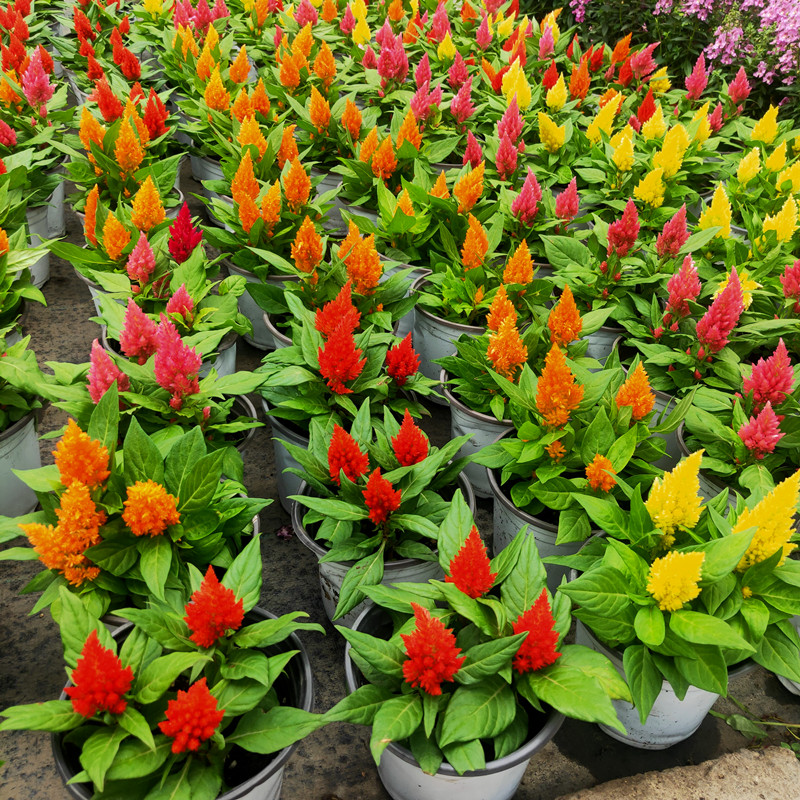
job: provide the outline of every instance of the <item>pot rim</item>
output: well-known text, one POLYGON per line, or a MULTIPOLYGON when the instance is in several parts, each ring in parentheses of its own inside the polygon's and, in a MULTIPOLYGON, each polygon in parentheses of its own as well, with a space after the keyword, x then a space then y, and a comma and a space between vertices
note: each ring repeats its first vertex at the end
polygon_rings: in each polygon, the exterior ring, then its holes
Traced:
POLYGON ((270 316, 267 312, 263 312, 263 317, 264 323, 268 331, 278 343, 285 347, 290 347, 293 343, 292 339, 284 334, 273 325, 271 321, 270 316))
POLYGON ((25 415, 0 432, 0 442, 7 440, 20 431, 30 422, 33 421, 36 425, 37 411, 43 411, 44 407, 41 409, 29 410, 25 415))
MULTIPOLYGON (((228 257, 222 259, 222 263, 228 270, 233 272, 246 278, 250 277, 254 279, 254 282, 259 280, 255 273, 237 265, 228 257)), ((289 275, 277 274, 268 276, 267 282, 271 282, 275 281, 281 283, 288 281, 295 281, 299 282, 300 278, 294 275, 289 275)))
MULTIPOLYGON (((248 416, 258 421, 258 414, 255 407, 247 395, 235 395, 232 407, 232 411, 238 404, 243 407, 243 412, 242 416, 248 416)), ((241 454, 252 441, 255 435, 255 428, 249 428, 244 431, 245 435, 244 439, 234 446, 241 454)))
POLYGON ((505 418, 500 422, 494 417, 481 412, 474 411, 468 407, 451 392, 447 384, 450 376, 444 368, 440 373, 440 380, 443 393, 450 404, 456 406, 462 413, 487 425, 492 424, 498 426, 513 426, 513 421, 505 418))
MULTIPOLYGON (((472 326, 461 323, 450 322, 428 311, 417 303, 414 308, 415 313, 421 313, 429 322, 433 322, 447 328, 458 331, 462 333, 469 333, 477 335, 482 335, 486 330, 486 326, 472 326)), ((412 294, 417 292, 426 284, 431 282, 427 280, 427 276, 423 275, 416 279, 412 285, 410 290, 412 294)))

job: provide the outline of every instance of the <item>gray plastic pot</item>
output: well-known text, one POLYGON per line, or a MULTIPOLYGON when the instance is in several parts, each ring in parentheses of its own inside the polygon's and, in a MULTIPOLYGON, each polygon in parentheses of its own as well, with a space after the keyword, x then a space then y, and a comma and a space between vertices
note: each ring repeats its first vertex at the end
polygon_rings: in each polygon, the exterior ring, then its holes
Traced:
POLYGON ((34 412, 29 412, 3 431, 0 435, 0 515, 11 517, 21 516, 34 510, 38 503, 35 493, 11 471, 41 468, 41 461, 36 430, 36 417, 34 412))
MULTIPOLYGON (((729 494, 728 499, 729 507, 735 507, 737 500, 737 494, 736 490, 723 484, 720 480, 701 469, 698 475, 700 495, 706 500, 716 496, 725 489, 729 489, 729 494)), ((683 457, 687 457, 692 454, 685 441, 685 423, 682 421, 676 432, 678 445, 680 450, 679 459, 683 457)))
POLYGON ((604 326, 597 331, 587 336, 588 344, 586 352, 586 356, 593 358, 603 364, 611 353, 617 341, 625 332, 623 328, 604 326))
POLYGON ((280 503, 283 509, 291 515, 294 503, 288 497, 299 493, 302 480, 294 474, 285 471, 290 468, 301 469, 301 465, 294 459, 286 448, 282 446, 282 442, 287 442, 307 450, 309 443, 308 434, 280 418, 269 416, 269 407, 266 401, 262 398, 262 407, 270 423, 273 443, 275 474, 280 503))
MULTIPOLYGON (((55 193, 55 191, 42 206, 26 208, 26 218, 28 230, 30 247, 37 247, 50 236, 50 229, 48 221, 48 217, 55 193)), ((31 281, 36 288, 40 288, 50 279, 50 254, 48 250, 30 267, 31 281)))

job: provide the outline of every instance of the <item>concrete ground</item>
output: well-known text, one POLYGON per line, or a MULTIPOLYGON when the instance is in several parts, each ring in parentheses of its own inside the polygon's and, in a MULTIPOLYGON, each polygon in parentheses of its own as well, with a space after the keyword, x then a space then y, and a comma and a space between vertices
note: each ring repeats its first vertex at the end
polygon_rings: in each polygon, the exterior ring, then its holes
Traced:
MULTIPOLYGON (((720 758, 748 746, 748 741, 721 721, 709 715, 693 738, 662 752, 639 751, 615 741, 590 724, 567 720, 557 735, 531 762, 517 796, 521 800, 552 800, 571 793, 572 800, 764 800, 800 797, 800 766, 788 751, 745 752, 720 758), (720 759, 692 770, 672 770, 713 760, 720 759), (614 784, 591 791, 592 787, 614 780, 614 784)), ((279 505, 269 428, 260 428, 245 455, 245 482, 252 496, 272 498, 273 504, 262 512, 264 587, 261 605, 278 614, 301 608, 326 627, 327 635, 304 635, 314 670, 317 710, 328 709, 345 694, 343 662, 344 643, 325 617, 320 599, 315 558, 295 537, 285 542, 274 534, 290 521, 279 505)), ((17 593, 39 569, 36 563, 0 563, 0 707, 56 698, 65 682, 58 631, 48 614, 28 616, 35 598, 17 593)), ((387 799, 368 751, 369 729, 340 723, 316 732, 298 746, 286 769, 282 798, 288 800, 387 799)), ((27 328, 40 361, 87 362, 92 340, 100 334, 98 326, 88 320, 94 312, 86 286, 76 278, 71 264, 52 258, 50 282, 44 288, 49 307, 33 306, 27 328)), ((0 735, 0 800, 59 800, 68 796, 51 761, 49 734, 8 732, 0 735)), ((731 683, 731 693, 760 716, 800 724, 800 702, 760 667, 731 683)), ((434 407, 425 428, 436 444, 449 438, 448 410, 434 407)), ((238 369, 255 369, 263 354, 240 342, 238 369)), ((486 536, 491 530, 491 501, 479 501, 478 526, 486 536)), ((51 407, 44 416, 44 431, 61 427, 67 418, 51 407)), ((67 211, 68 239, 79 242, 79 220, 67 211)), ((789 739, 783 728, 775 728, 769 742, 774 745, 789 739)), ((52 441, 42 442, 43 462, 52 463, 52 441)), ((184 190, 188 196, 200 188, 185 175, 184 190)), ((736 710, 729 701, 720 701, 715 708, 729 714, 736 710)), ((202 213, 195 199, 194 213, 202 213)))

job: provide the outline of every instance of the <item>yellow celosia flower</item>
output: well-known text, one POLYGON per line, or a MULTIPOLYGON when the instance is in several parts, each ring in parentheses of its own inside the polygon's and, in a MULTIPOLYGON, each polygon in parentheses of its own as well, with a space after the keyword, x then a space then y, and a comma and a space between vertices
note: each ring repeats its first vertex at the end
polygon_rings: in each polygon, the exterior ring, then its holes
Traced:
POLYGON ((538 112, 539 132, 539 136, 547 151, 551 153, 557 152, 564 143, 565 137, 565 127, 556 125, 554 121, 544 112, 538 112))
POLYGON ((559 111, 565 104, 567 97, 567 91, 563 76, 559 75, 557 82, 547 91, 546 98, 546 106, 553 111, 559 111))
POLYGON ((710 106, 710 101, 704 104, 695 114, 692 119, 693 123, 699 121, 699 125, 692 142, 703 143, 708 139, 711 133, 710 124, 708 118, 708 113, 710 106))
POLYGON ((352 34, 353 40, 356 45, 362 45, 368 43, 371 38, 371 32, 365 17, 358 19, 358 20, 352 34))
POLYGON ((667 127, 663 116, 663 112, 660 104, 658 104, 655 112, 646 123, 642 126, 642 135, 648 140, 661 138, 666 133, 667 127))
POLYGON ((786 200, 780 211, 775 216, 767 216, 763 224, 763 231, 775 230, 779 242, 787 242, 792 236, 797 227, 797 219, 798 213, 797 204, 791 194, 786 200))
POLYGON ((665 94, 671 87, 671 82, 667 76, 667 67, 665 66, 654 73, 649 82, 649 86, 653 90, 654 94, 665 94))
POLYGON ((736 176, 741 185, 745 185, 757 175, 761 169, 760 158, 760 149, 757 147, 753 147, 750 152, 741 159, 738 166, 736 176))
POLYGON ((657 602, 661 611, 676 611, 682 608, 685 603, 699 596, 700 592, 699 582, 705 554, 700 552, 692 552, 682 553, 674 551, 661 558, 657 558, 651 566, 648 576, 647 589, 657 602))
MULTIPOLYGON (((753 296, 753 291, 762 287, 762 285, 749 278, 749 275, 747 271, 740 268, 737 271, 742 291, 744 309, 749 308, 752 302, 753 296)), ((720 295, 727 286, 730 276, 729 272, 723 281, 720 282, 713 296, 714 299, 720 295)))
POLYGON ((145 12, 151 16, 155 17, 161 14, 163 9, 163 5, 161 0, 144 0, 143 5, 145 12))
POLYGON ((365 0, 355 0, 351 5, 351 10, 356 20, 362 19, 366 18, 367 10, 365 0))
POLYGON ((634 190, 634 196, 648 205, 653 208, 658 208, 663 204, 664 198, 665 186, 662 179, 664 170, 660 168, 656 168, 648 172, 645 177, 640 180, 634 190))
POLYGON ((800 193, 800 160, 791 166, 781 171, 776 180, 776 187, 780 192, 784 183, 790 183, 785 190, 789 193, 800 193))
POLYGON ((450 61, 454 59, 456 54, 456 50, 449 32, 448 32, 444 38, 439 44, 437 50, 437 55, 440 61, 450 61))
POLYGON ((612 156, 614 162, 620 172, 625 172, 630 171, 634 163, 634 150, 632 136, 622 136, 614 150, 612 156))
POLYGON ((665 473, 663 478, 655 478, 645 505, 654 525, 665 533, 665 537, 672 537, 666 542, 669 547, 674 539, 674 532, 679 527, 693 528, 699 520, 703 498, 699 494, 699 470, 704 450, 700 450, 681 461, 672 471, 665 473))
POLYGON ((800 135, 798 135, 795 139, 793 143, 792 148, 794 153, 800 153, 800 135))
POLYGON ((531 102, 532 95, 530 86, 517 60, 503 78, 502 85, 502 91, 509 106, 514 96, 516 96, 518 108, 522 111, 526 110, 531 102))
POLYGON ((751 527, 758 528, 751 543, 737 567, 737 571, 743 571, 753 565, 769 558, 780 549, 784 550, 780 564, 797 546, 788 542, 794 532, 794 516, 799 498, 800 470, 777 486, 751 510, 746 508, 731 531, 737 533, 751 527))
POLYGON ((600 142, 602 133, 610 136, 614 120, 617 112, 622 101, 622 95, 618 93, 601 108, 588 127, 587 132, 587 136, 594 145, 600 142))
POLYGON ((777 120, 778 110, 776 106, 770 105, 769 109, 755 125, 751 134, 751 140, 759 141, 767 144, 771 144, 778 132, 777 120))
POLYGON ((560 36, 560 29, 556 21, 557 12, 549 12, 544 18, 541 23, 540 32, 543 32, 545 25, 550 25, 554 43, 557 43, 560 36))
POLYGON ((498 24, 496 29, 499 37, 505 40, 510 36, 514 29, 515 21, 516 17, 512 14, 507 15, 509 16, 504 17, 502 21, 498 24))
POLYGON ((731 221, 732 215, 730 203, 726 191, 721 183, 715 191, 710 205, 702 212, 697 226, 702 230, 712 227, 718 226, 721 228, 714 238, 729 238, 731 233, 731 221))
POLYGON ((787 144, 784 140, 772 153, 765 161, 765 165, 771 172, 779 172, 785 167, 787 155, 787 144))
POLYGON ((208 31, 206 35, 205 46, 211 49, 215 48, 219 43, 219 34, 214 26, 209 26, 208 31))
POLYGON ((666 135, 660 152, 654 155, 653 166, 663 168, 663 178, 668 179, 674 177, 682 165, 684 154, 689 145, 688 134, 683 126, 679 124, 669 130, 666 135))

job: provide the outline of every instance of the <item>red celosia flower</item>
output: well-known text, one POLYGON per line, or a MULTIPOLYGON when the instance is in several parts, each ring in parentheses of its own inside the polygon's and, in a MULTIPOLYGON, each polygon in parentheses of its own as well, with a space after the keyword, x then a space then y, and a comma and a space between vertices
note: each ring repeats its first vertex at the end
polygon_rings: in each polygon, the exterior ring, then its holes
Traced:
POLYGON ((546 91, 550 89, 558 82, 559 76, 559 72, 555 60, 553 59, 543 76, 543 86, 546 91))
POLYGON ((355 380, 361 373, 366 362, 366 358, 361 359, 362 350, 356 347, 353 333, 344 326, 339 326, 331 333, 325 345, 317 350, 321 376, 326 379, 328 387, 337 394, 351 394, 353 390, 346 387, 345 382, 355 380))
POLYGON ((476 527, 473 526, 466 540, 449 564, 449 573, 444 580, 455 584, 458 589, 472 598, 479 598, 490 590, 498 573, 490 573, 491 565, 483 542, 476 527))
POLYGON ((500 138, 507 136, 515 146, 521 134, 524 123, 517 103, 516 95, 514 95, 505 113, 497 125, 497 134, 500 138))
POLYGON ((170 128, 164 124, 170 115, 164 104, 151 87, 143 119, 152 140, 164 135, 170 128))
POLYGON ((348 280, 339 292, 336 298, 326 304, 323 308, 316 311, 315 326, 326 340, 338 327, 343 326, 348 330, 352 332, 358 328, 361 314, 352 303, 352 295, 351 291, 352 281, 348 280))
POLYGON ((467 137, 467 146, 463 158, 463 163, 465 166, 468 162, 474 170, 480 163, 484 160, 482 150, 479 143, 470 130, 468 130, 467 137))
POLYGON ((332 437, 328 449, 328 462, 331 479, 340 486, 340 471, 343 470, 348 479, 354 482, 366 473, 369 465, 369 456, 362 452, 357 442, 341 427, 335 423, 332 437))
POLYGON ((193 316, 194 302, 192 298, 189 294, 184 283, 179 287, 174 293, 167 302, 166 309, 166 314, 172 314, 176 313, 181 315, 187 323, 191 323, 193 316))
POLYGON ((638 237, 640 226, 638 214, 634 201, 629 199, 621 218, 609 224, 607 255, 614 253, 620 258, 624 258, 635 244, 638 237))
POLYGON ((400 634, 405 646, 407 658, 403 665, 404 679, 413 687, 419 687, 431 695, 441 695, 441 683, 452 680, 467 656, 460 656, 461 649, 456 646, 456 640, 451 629, 447 629, 441 621, 431 617, 430 612, 422 606, 412 602, 417 627, 412 634, 400 634))
POLYGON ((105 121, 109 123, 113 122, 123 115, 123 107, 121 102, 114 93, 109 84, 107 79, 104 77, 95 83, 95 89, 90 98, 96 101, 105 121))
POLYGON ((712 133, 718 133, 721 129, 724 123, 724 117, 723 119, 724 110, 722 104, 718 102, 712 113, 708 115, 707 120, 712 133))
POLYGON ((560 193, 556 198, 555 207, 555 216, 565 223, 567 223, 577 216, 579 208, 579 198, 577 188, 576 180, 574 177, 565 190, 560 193))
POLYGON ((760 410, 767 402, 777 407, 783 402, 791 391, 794 380, 794 371, 784 342, 781 338, 775 352, 766 360, 762 358, 752 367, 751 375, 743 380, 743 392, 745 396, 752 392, 754 410, 760 410))
POLYGON ((784 435, 780 430, 778 417, 773 410, 771 403, 767 402, 763 408, 756 416, 750 417, 749 421, 740 427, 738 434, 742 441, 756 460, 762 460, 765 455, 773 452, 777 444, 784 435))
POLYGON ((640 82, 657 69, 658 65, 654 60, 652 56, 655 49, 659 46, 660 42, 656 42, 650 44, 630 57, 629 61, 631 73, 640 82))
POLYGON ((160 730, 167 736, 174 739, 171 749, 174 754, 186 751, 197 751, 203 741, 211 738, 224 715, 224 709, 218 709, 216 699, 208 689, 205 676, 192 685, 188 691, 178 690, 177 699, 169 701, 166 712, 166 720, 159 723, 160 730))
POLYGON ((746 100, 750 93, 751 89, 744 68, 740 67, 734 80, 728 87, 728 94, 734 106, 738 106, 746 100))
POLYGON ((169 227, 170 237, 168 244, 169 252, 178 264, 185 262, 202 239, 203 234, 201 229, 193 227, 191 220, 191 213, 187 203, 185 202, 173 224, 169 227))
POLYGON ((677 324, 673 323, 673 319, 679 320, 690 315, 691 311, 688 305, 689 300, 695 301, 701 290, 701 286, 698 274, 692 258, 688 254, 684 260, 680 270, 668 279, 667 288, 669 293, 664 320, 665 325, 674 324, 677 330, 677 324))
POLYGON ((684 203, 671 219, 665 224, 663 230, 658 236, 656 242, 656 247, 658 258, 676 257, 683 246, 689 238, 689 233, 686 222, 686 205, 684 203))
POLYGON ((380 468, 376 468, 369 476, 366 488, 362 493, 369 511, 369 517, 375 525, 380 525, 386 522, 391 514, 399 508, 401 503, 401 491, 393 489, 391 483, 381 476, 380 468))
POLYGON ((590 84, 590 78, 587 58, 582 58, 579 66, 573 66, 572 74, 570 80, 569 89, 572 99, 577 99, 581 101, 586 97, 590 84))
POLYGON ((559 637, 555 629, 555 621, 552 615, 546 589, 543 589, 541 594, 530 609, 526 611, 513 623, 512 628, 515 634, 527 631, 528 635, 513 658, 512 667, 519 673, 540 669, 554 663, 561 655, 556 649, 559 637))
POLYGON ((727 345, 727 338, 737 323, 743 310, 743 296, 739 278, 736 269, 732 267, 729 281, 725 289, 717 297, 703 317, 697 322, 696 333, 698 341, 712 353, 717 353, 727 345))
POLYGON ((99 641, 97 633, 94 629, 87 638, 71 677, 74 686, 65 688, 65 692, 70 699, 75 712, 89 718, 99 711, 107 711, 114 714, 122 714, 125 710, 127 703, 123 696, 130 690, 134 676, 131 667, 123 667, 119 657, 111 650, 102 646, 99 641))
POLYGON ((189 638, 201 647, 208 648, 212 646, 230 630, 238 630, 241 626, 244 614, 242 598, 237 600, 233 591, 220 584, 212 566, 210 564, 199 589, 192 594, 190 601, 185 607, 185 621, 192 632, 189 638))
POLYGON ((402 341, 388 350, 386 356, 386 362, 387 372, 398 387, 404 386, 408 378, 416 374, 419 368, 420 358, 413 348, 412 343, 412 334, 408 333, 402 341))
POLYGON ((404 413, 404 417, 398 435, 391 440, 395 456, 401 466, 410 466, 420 462, 427 457, 429 450, 429 444, 427 438, 415 423, 407 408, 404 413))
POLYGON ((184 397, 199 392, 199 372, 202 361, 201 356, 192 348, 185 346, 174 324, 162 312, 157 333, 157 348, 155 356, 154 371, 157 383, 172 394, 170 405, 174 410, 182 409, 184 397))
POLYGON ((125 316, 124 325, 119 339, 122 352, 129 358, 137 358, 139 365, 144 364, 151 355, 157 351, 157 325, 141 309, 133 300, 129 298, 125 316))
POLYGON ((120 392, 130 389, 129 378, 117 368, 110 356, 100 345, 97 339, 94 339, 92 346, 88 379, 88 388, 92 400, 96 405, 111 385, 116 381, 120 392))

